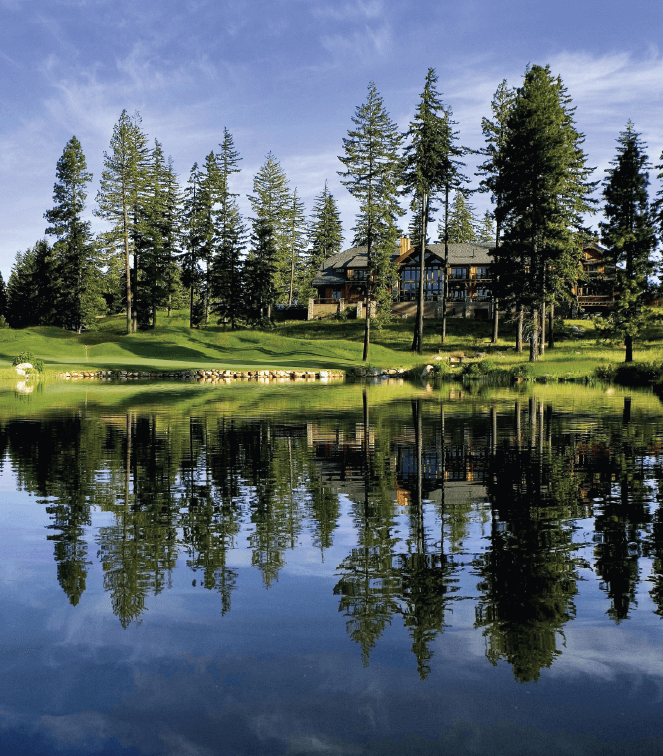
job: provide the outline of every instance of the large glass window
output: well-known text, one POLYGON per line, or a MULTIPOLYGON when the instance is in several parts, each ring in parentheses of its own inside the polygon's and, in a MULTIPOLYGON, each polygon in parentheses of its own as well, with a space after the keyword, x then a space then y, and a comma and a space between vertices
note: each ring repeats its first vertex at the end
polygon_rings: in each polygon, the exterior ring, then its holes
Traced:
POLYGON ((451 279, 468 279, 468 269, 465 267, 455 267, 451 269, 451 279))

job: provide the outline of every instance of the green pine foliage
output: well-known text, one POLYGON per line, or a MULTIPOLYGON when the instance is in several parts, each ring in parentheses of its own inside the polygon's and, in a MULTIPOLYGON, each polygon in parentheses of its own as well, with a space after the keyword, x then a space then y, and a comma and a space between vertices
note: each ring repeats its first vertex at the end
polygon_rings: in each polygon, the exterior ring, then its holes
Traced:
POLYGON ((81 220, 87 195, 86 186, 92 179, 92 174, 88 172, 84 155, 79 140, 74 136, 67 143, 56 167, 56 181, 53 194, 55 206, 43 215, 50 224, 45 233, 57 237, 52 252, 54 260, 48 275, 53 277, 52 285, 54 290, 53 311, 47 320, 79 333, 84 329, 94 328, 97 316, 105 313, 105 303, 101 294, 101 273, 98 247, 92 237, 90 221, 81 220))
POLYGON ((278 260, 278 250, 274 232, 268 220, 260 217, 253 220, 253 233, 251 239, 251 248, 245 264, 244 283, 244 313, 249 321, 255 323, 262 323, 271 317, 271 309, 276 303, 279 293, 275 285, 278 260))
POLYGON ((139 259, 141 263, 137 292, 137 306, 139 325, 152 328, 156 326, 158 308, 167 306, 175 290, 175 283, 178 279, 177 260, 179 253, 180 191, 171 158, 166 161, 161 144, 155 140, 147 179, 141 229, 137 241, 139 259))
POLYGON ((291 252, 288 219, 291 200, 291 193, 286 175, 276 157, 270 151, 265 162, 253 179, 253 194, 248 197, 256 220, 264 221, 271 227, 277 250, 274 271, 274 285, 279 302, 288 302, 291 252))
MULTIPOLYGON (((386 110, 374 83, 370 81, 366 103, 357 107, 352 120, 355 126, 343 140, 343 155, 339 157, 346 170, 339 172, 343 184, 359 203, 359 211, 356 219, 354 245, 366 245, 368 268, 372 273, 367 282, 366 305, 367 311, 371 298, 377 302, 377 319, 386 319, 389 315, 391 300, 390 288, 395 278, 395 270, 391 260, 400 232, 395 222, 403 213, 398 201, 401 170, 400 147, 402 138, 386 110)), ((370 317, 366 317, 363 360, 368 360, 370 337, 370 317)))
POLYGON ((243 317, 243 252, 246 242, 246 229, 236 201, 238 195, 231 192, 229 182, 231 176, 240 171, 238 166, 241 158, 235 147, 233 137, 225 127, 223 141, 220 145, 220 151, 216 156, 218 181, 217 210, 215 214, 215 238, 216 254, 211 266, 209 283, 212 312, 217 316, 220 323, 230 322, 231 328, 235 329, 237 321, 243 317))
POLYGON ((53 324, 56 312, 54 305, 57 294, 56 264, 52 249, 46 240, 41 240, 23 253, 17 253, 7 286, 7 313, 6 318, 11 328, 23 328, 28 326, 53 324))
MULTIPOLYGON (((414 212, 414 224, 411 228, 412 240, 417 247, 428 242, 428 224, 433 218, 432 200, 441 190, 445 190, 445 212, 448 212, 448 194, 450 186, 457 185, 460 150, 455 147, 455 136, 452 129, 451 110, 443 105, 436 87, 438 79, 434 69, 430 68, 427 73, 425 84, 416 113, 405 136, 408 140, 403 159, 403 181, 406 193, 413 195, 411 207, 414 212)), ((424 277, 425 255, 420 253, 420 278, 415 327, 412 349, 421 353, 423 346, 423 323, 424 277)), ((444 240, 448 246, 448 235, 445 231, 444 240)))
POLYGON ((340 214, 336 201, 326 182, 323 191, 314 200, 313 208, 309 224, 309 247, 306 253, 300 288, 300 301, 305 301, 308 297, 315 296, 315 291, 311 286, 311 281, 325 260, 341 251, 343 242, 343 232, 340 214))
POLYGON ((657 243, 654 221, 649 205, 647 188, 649 184, 648 157, 645 152, 646 147, 635 130, 634 126, 629 120, 625 131, 621 133, 618 139, 617 155, 606 172, 607 178, 603 185, 604 213, 605 221, 600 224, 602 241, 608 250, 604 258, 614 271, 614 276, 605 282, 607 287, 615 293, 615 301, 609 317, 596 323, 605 332, 623 338, 626 347, 625 362, 633 361, 633 341, 652 318, 642 307, 643 296, 651 290, 649 278, 654 272, 654 264, 651 258, 657 243))
MULTIPOLYGON (((482 117, 482 130, 486 144, 481 152, 487 158, 478 168, 477 175, 485 177, 480 181, 479 192, 489 192, 491 196, 491 202, 499 207, 501 203, 501 196, 499 192, 499 171, 502 164, 502 155, 507 142, 507 124, 516 99, 516 90, 508 86, 507 81, 503 80, 496 91, 491 102, 493 121, 482 117)), ((497 245, 499 241, 500 230, 498 225, 492 240, 497 245)))
POLYGON ((213 313, 217 315, 219 323, 231 322, 231 329, 235 329, 237 321, 244 316, 244 296, 243 292, 244 280, 243 252, 246 245, 246 230, 236 204, 232 203, 226 206, 226 214, 222 234, 219 238, 217 254, 212 264, 211 277, 212 304, 211 308, 213 313))
POLYGON ((480 244, 493 245, 495 244, 496 236, 496 230, 492 214, 487 210, 478 225, 476 233, 477 240, 480 244))
POLYGON ((199 263, 203 257, 203 248, 208 242, 208 234, 210 230, 211 207, 209 201, 209 197, 203 184, 203 176, 196 162, 190 172, 188 183, 184 191, 183 214, 183 238, 185 251, 182 257, 183 270, 182 277, 182 282, 189 295, 189 309, 190 315, 189 324, 191 328, 198 326, 204 317, 204 301, 201 296, 203 285, 203 271, 199 263))
POLYGON ((304 274, 305 253, 308 241, 308 226, 305 213, 305 206, 298 196, 296 187, 290 198, 287 208, 285 229, 287 234, 289 247, 289 275, 287 283, 287 304, 292 305, 294 300, 298 300, 302 281, 304 274))
POLYGON ((498 279, 500 297, 531 308, 534 334, 530 340, 530 360, 539 359, 540 314, 544 304, 553 304, 570 295, 571 286, 577 280, 584 213, 591 211, 590 195, 595 185, 587 181, 592 169, 586 167, 586 156, 582 148, 584 137, 575 127, 570 98, 560 78, 552 76, 549 67, 533 66, 526 71, 523 86, 519 88, 507 119, 505 143, 495 155, 494 195, 499 198, 495 212, 497 223, 503 231, 503 243, 495 249, 494 272, 498 279))
POLYGON ((131 118, 125 109, 114 127, 110 145, 110 152, 104 152, 104 168, 96 200, 98 205, 95 214, 111 223, 111 230, 101 235, 101 242, 110 257, 120 256, 123 263, 124 275, 123 279, 128 333, 137 330, 137 317, 133 302, 137 277, 136 241, 139 234, 150 158, 147 136, 142 132, 140 115, 136 112, 131 118), (132 253, 134 257, 133 270, 131 262, 132 253))
POLYGON ((464 193, 456 190, 451 208, 448 224, 449 243, 475 243, 478 241, 476 228, 478 224, 475 215, 475 209, 466 199, 464 193))

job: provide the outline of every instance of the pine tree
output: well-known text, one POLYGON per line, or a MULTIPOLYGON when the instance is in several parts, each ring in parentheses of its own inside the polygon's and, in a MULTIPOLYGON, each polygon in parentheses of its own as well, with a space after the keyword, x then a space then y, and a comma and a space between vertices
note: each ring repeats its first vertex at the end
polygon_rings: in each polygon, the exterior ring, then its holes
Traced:
POLYGON ((254 178, 253 185, 253 194, 248 197, 256 219, 264 220, 272 229, 277 251, 274 272, 274 285, 279 301, 287 302, 288 283, 290 276, 290 248, 287 224, 288 212, 291 196, 286 175, 278 161, 270 151, 266 157, 266 161, 254 178))
POLYGON ((46 240, 41 240, 23 253, 17 253, 7 286, 7 320, 11 328, 21 328, 37 325, 51 325, 55 322, 56 278, 55 270, 56 266, 53 250, 46 240))
MULTIPOLYGON (((492 121, 486 118, 482 118, 482 129, 486 142, 483 152, 487 159, 478 169, 477 175, 485 176, 480 183, 479 192, 490 192, 492 202, 499 207, 501 200, 501 196, 495 192, 498 184, 498 173, 501 162, 501 155, 507 140, 507 122, 515 101, 516 91, 507 85, 507 81, 503 79, 494 95, 491 105, 493 117, 492 121)), ((499 326, 499 313, 500 281, 497 266, 493 266, 492 277, 493 301, 493 326, 492 343, 497 344, 499 326)), ((501 230, 498 222, 493 233, 493 238, 489 240, 487 232, 483 236, 484 243, 494 244, 496 248, 500 246, 501 230)), ((484 216, 484 231, 488 231, 487 216, 484 216)))
MULTIPOLYGON (((412 349, 421 353, 423 344, 424 286, 425 276, 425 246, 428 234, 427 226, 433 212, 432 201, 436 194, 443 190, 445 194, 445 214, 448 214, 448 197, 450 188, 458 186, 462 178, 459 173, 461 149, 455 145, 456 136, 452 130, 451 109, 443 105, 436 89, 438 78, 434 69, 430 68, 427 73, 425 84, 415 116, 406 135, 410 141, 404 152, 404 166, 403 181, 407 192, 413 194, 412 208, 415 212, 415 216, 421 223, 421 231, 416 233, 415 239, 421 247, 420 256, 420 271, 417 313, 412 349)), ((445 341, 446 321, 446 280, 443 301, 443 327, 442 340, 445 341)), ((448 235, 445 223, 444 241, 445 245, 445 278, 448 259, 448 235)))
POLYGON ((204 167, 200 179, 200 195, 201 205, 204 205, 201 229, 202 233, 200 251, 200 259, 204 266, 202 279, 203 287, 203 303, 205 324, 209 324, 210 302, 210 283, 211 269, 216 250, 215 245, 216 229, 215 224, 217 213, 216 207, 219 201, 221 190, 221 177, 218 169, 217 156, 211 151, 206 157, 204 167))
POLYGON ((477 234, 476 229, 477 223, 474 208, 466 199, 462 191, 456 191, 450 214, 448 230, 449 243, 476 243, 477 239, 477 234))
POLYGON ((532 309, 532 336, 530 342, 530 361, 536 361, 539 355, 540 318, 546 306, 563 298, 577 278, 583 214, 591 210, 589 195, 595 186, 587 180, 592 169, 586 168, 586 156, 582 149, 584 136, 576 130, 569 96, 559 77, 552 77, 549 67, 533 66, 526 71, 523 86, 519 88, 506 125, 506 141, 495 157, 494 195, 500 199, 495 211, 496 222, 503 231, 503 243, 496 248, 494 270, 500 281, 500 291, 506 291, 510 298, 532 309))
POLYGON ((496 232, 492 214, 487 210, 478 225, 477 232, 477 240, 479 244, 491 245, 495 243, 496 232))
POLYGON ((201 290, 202 271, 199 264, 202 257, 208 229, 208 204, 206 195, 202 185, 202 176, 197 163, 194 163, 190 172, 188 184, 184 192, 183 215, 185 252, 183 256, 183 271, 182 282, 189 292, 189 327, 193 328, 199 324, 203 316, 203 303, 195 296, 201 290))
POLYGON ((166 162, 161 145, 156 139, 152 153, 146 187, 145 203, 138 245, 141 267, 137 297, 137 308, 141 325, 155 327, 157 319, 157 309, 167 304, 176 274, 176 259, 179 252, 179 210, 180 202, 179 189, 171 158, 166 162))
POLYGON ((229 321, 234 331, 237 319, 243 315, 245 300, 243 289, 245 284, 242 257, 245 246, 246 231, 236 203, 227 203, 224 213, 225 217, 221 235, 218 240, 217 254, 212 264, 211 276, 212 310, 219 318, 219 323, 229 321))
POLYGON ((61 325, 80 333, 83 328, 93 327, 97 315, 106 310, 100 289, 100 274, 97 247, 92 238, 90 222, 81 220, 87 195, 86 186, 92 179, 92 174, 87 172, 85 157, 78 139, 74 136, 67 143, 56 167, 56 180, 53 196, 55 207, 44 214, 45 219, 51 224, 44 233, 57 237, 53 250, 55 261, 55 320, 61 325))
POLYGON ((260 217, 253 220, 253 233, 251 239, 251 250, 245 264, 245 273, 244 284, 245 300, 244 307, 247 317, 254 322, 259 322, 271 317, 271 309, 277 301, 278 293, 275 284, 275 274, 277 266, 278 254, 274 232, 268 220, 260 217))
POLYGON ((123 255, 124 264, 126 295, 127 333, 135 331, 137 327, 133 298, 136 286, 137 261, 135 243, 139 231, 138 227, 149 158, 149 152, 146 135, 142 132, 140 115, 136 112, 131 118, 124 109, 113 130, 110 153, 104 152, 104 168, 96 200, 99 206, 95 214, 111 222, 112 230, 102 236, 110 250, 114 249, 123 255), (134 268, 130 267, 132 251, 134 255, 134 268))
POLYGON ((338 156, 346 170, 339 173, 343 184, 359 203, 359 211, 354 229, 354 244, 367 246, 366 318, 364 339, 363 362, 368 360, 370 337, 370 298, 375 297, 379 317, 388 316, 391 300, 389 289, 393 284, 395 271, 391 260, 399 235, 395 220, 404 213, 398 203, 400 172, 400 161, 399 150, 402 138, 386 110, 374 84, 370 82, 368 86, 368 96, 365 104, 356 108, 355 115, 351 118, 356 127, 348 131, 348 137, 343 139, 344 156, 338 156))
POLYGON ((650 289, 649 278, 654 272, 654 264, 650 258, 657 245, 654 220, 649 208, 647 188, 649 184, 648 157, 645 152, 646 147, 635 130, 633 123, 629 121, 624 132, 620 132, 616 157, 611 163, 612 168, 607 169, 607 179, 603 185, 604 211, 605 222, 600 224, 602 241, 609 249, 604 259, 614 270, 614 280, 606 280, 606 285, 615 292, 615 300, 609 317, 605 322, 603 329, 623 337, 626 348, 625 362, 633 361, 633 340, 650 319, 649 314, 642 309, 642 297, 650 289))
POLYGON ((311 281, 326 259, 340 252, 343 244, 343 233, 339 210, 335 199, 328 189, 327 181, 323 190, 315 199, 309 225, 309 248, 305 268, 305 276, 302 282, 302 296, 306 298, 313 295, 311 281))
POLYGON ((246 230, 235 199, 238 195, 230 191, 229 181, 232 174, 239 173, 238 165, 241 158, 235 148, 232 134, 224 127, 224 136, 220 151, 216 156, 218 179, 218 209, 215 215, 215 236, 216 254, 211 269, 210 287, 211 309, 219 318, 219 322, 230 321, 234 330, 237 318, 241 316, 243 308, 242 285, 242 254, 245 246, 246 230))
POLYGON ((308 232, 304 203, 298 198, 296 187, 290 198, 286 216, 286 228, 289 245, 289 267, 288 298, 287 302, 290 306, 293 302, 293 296, 297 298, 302 272, 304 252, 306 248, 308 232))

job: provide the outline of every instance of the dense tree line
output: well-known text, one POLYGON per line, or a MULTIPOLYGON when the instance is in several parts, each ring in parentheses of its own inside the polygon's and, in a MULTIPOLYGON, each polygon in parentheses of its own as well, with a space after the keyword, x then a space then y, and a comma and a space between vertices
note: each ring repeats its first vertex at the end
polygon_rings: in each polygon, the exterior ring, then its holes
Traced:
POLYGON ((322 259, 341 251, 342 229, 337 203, 325 184, 308 218, 296 188, 292 189, 278 160, 270 153, 254 180, 254 194, 249 197, 254 217, 243 219, 231 183, 242 159, 227 128, 217 151, 210 151, 201 166, 193 165, 186 185, 182 187, 172 162, 157 139, 151 147, 138 113, 131 116, 124 110, 114 127, 109 150, 104 155, 104 167, 93 213, 108 222, 109 229, 94 238, 89 221, 83 220, 87 196, 86 186, 92 181, 79 140, 72 136, 57 164, 53 209, 46 212, 46 237, 56 237, 52 244, 45 238, 16 257, 5 296, 4 282, 0 282, 0 314, 6 314, 10 326, 53 325, 77 331, 94 328, 98 316, 125 311, 127 333, 156 326, 158 311, 189 308, 191 328, 209 323, 212 318, 233 328, 240 322, 252 324, 270 317, 274 305, 302 303, 312 294, 311 281, 322 259))
MULTIPOLYGON (((242 159, 227 128, 218 147, 193 166, 183 187, 159 140, 151 145, 138 114, 123 112, 114 127, 93 212, 108 223, 108 229, 95 238, 84 216, 90 175, 80 143, 72 136, 57 164, 52 208, 45 213, 47 238, 16 257, 2 311, 12 328, 42 323, 79 331, 93 327, 99 314, 126 312, 126 332, 155 327, 159 310, 187 307, 192 327, 216 322, 256 324, 271 317, 274 306, 301 303, 314 293, 311 282, 322 261, 341 250, 342 228, 337 203, 326 183, 308 216, 298 192, 271 151, 255 176, 249 200, 252 216, 244 219, 231 184, 242 159)), ((461 146, 451 107, 443 102, 434 68, 428 70, 420 100, 406 132, 400 134, 373 82, 369 83, 367 101, 357 108, 346 138, 342 139, 341 182, 359 203, 352 244, 366 246, 370 272, 366 287, 366 303, 380 319, 389 315, 395 270, 391 260, 400 233, 401 196, 408 195, 413 215, 409 228, 415 248, 425 250, 438 202, 442 209, 437 234, 447 260, 450 243, 478 243, 492 246, 493 342, 498 338, 499 311, 517 313, 517 349, 522 352, 524 319, 530 317, 530 359, 535 361, 544 350, 547 315, 549 347, 554 345, 552 324, 556 306, 570 303, 578 280, 582 244, 591 236, 585 220, 596 211, 592 175, 568 90, 548 66, 527 67, 521 87, 500 83, 491 104, 492 116, 481 121, 486 144, 478 151, 461 146), (481 153, 478 188, 472 189, 462 172, 464 155, 481 153), (475 191, 489 192, 493 209, 478 219, 470 198, 475 191)), ((610 274, 602 285, 617 296, 602 329, 626 342, 626 360, 632 359, 633 340, 648 320, 641 310, 642 297, 652 289, 653 255, 663 224, 663 190, 650 208, 647 149, 629 120, 603 184, 604 222, 599 224, 610 274)), ((422 351, 424 275, 422 270, 412 349, 422 351)), ((441 340, 445 341, 447 286, 444 282, 441 340)), ((366 319, 364 359, 368 358, 370 319, 366 319)))

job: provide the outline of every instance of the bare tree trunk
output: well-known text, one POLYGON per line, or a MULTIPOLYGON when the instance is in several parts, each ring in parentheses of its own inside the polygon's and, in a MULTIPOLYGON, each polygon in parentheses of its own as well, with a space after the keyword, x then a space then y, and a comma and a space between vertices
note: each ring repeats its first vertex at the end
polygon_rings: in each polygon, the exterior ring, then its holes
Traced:
POLYGON ((442 344, 446 343, 447 307, 448 283, 448 277, 447 273, 448 269, 448 217, 449 195, 449 187, 448 184, 445 188, 445 211, 444 252, 444 274, 443 297, 442 331, 441 336, 441 342, 442 344))
POLYGON ((548 348, 550 349, 554 348, 555 344, 554 337, 554 313, 555 307, 554 303, 551 303, 549 308, 548 315, 548 348))
POLYGON ((369 354, 370 332, 370 287, 368 281, 366 287, 365 310, 365 314, 366 320, 365 320, 364 343, 362 361, 367 362, 369 354))
POLYGON ((539 320, 539 310, 537 306, 534 306, 532 310, 532 329, 530 343, 530 352, 529 361, 532 362, 537 361, 539 357, 539 352, 538 343, 540 327, 539 320))
POLYGON ((516 343, 516 349, 518 353, 523 353, 523 336, 524 314, 524 305, 521 304, 519 309, 517 322, 516 343))
POLYGON ((499 300, 495 298, 493 302, 493 314, 492 335, 491 344, 496 345, 498 340, 499 322, 499 300))
POLYGON ((544 301, 541 306, 540 330, 539 347, 540 355, 544 356, 545 352, 546 334, 546 305, 544 301))
POLYGON ((422 235, 420 253, 420 277, 418 289, 417 318, 412 348, 412 351, 417 351, 420 355, 423 351, 423 320, 425 303, 424 302, 424 286, 425 264, 425 256, 427 229, 428 201, 428 195, 424 194, 422 201, 422 235))
POLYGON ((625 358, 625 362, 633 362, 633 340, 631 334, 626 334, 624 341, 626 349, 625 358))

